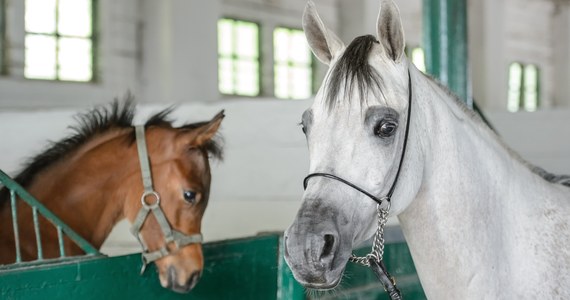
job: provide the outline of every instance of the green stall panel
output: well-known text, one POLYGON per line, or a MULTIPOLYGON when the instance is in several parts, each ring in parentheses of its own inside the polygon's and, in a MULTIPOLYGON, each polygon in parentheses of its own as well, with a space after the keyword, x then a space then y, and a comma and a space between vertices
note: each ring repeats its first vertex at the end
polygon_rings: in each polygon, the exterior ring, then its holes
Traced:
POLYGON ((279 235, 268 236, 212 243, 204 245, 204 253, 207 260, 202 278, 197 287, 188 294, 177 294, 161 287, 154 265, 149 266, 143 276, 138 275, 141 265, 140 254, 106 258, 98 258, 69 261, 59 264, 21 268, 0 272, 0 298, 5 300, 12 299, 40 300, 53 299, 251 299, 275 299, 277 292, 278 268, 277 270, 279 235))
MULTIPOLYGON (((370 269, 349 263, 346 270, 346 275, 338 288, 331 292, 322 293, 306 291, 294 279, 283 258, 282 237, 277 234, 204 244, 204 252, 206 260, 203 276, 196 288, 188 294, 178 294, 165 289, 160 286, 154 265, 150 265, 143 277, 139 275, 141 263, 139 254, 114 257, 94 257, 68 260, 51 264, 31 265, 27 267, 7 268, 0 271, 0 299, 67 299, 235 299, 388 299, 370 269)), ((426 299, 420 286, 406 243, 386 244, 385 259, 388 268, 395 277, 406 299, 426 299)), ((362 254, 368 252, 368 246, 358 251, 362 254)))

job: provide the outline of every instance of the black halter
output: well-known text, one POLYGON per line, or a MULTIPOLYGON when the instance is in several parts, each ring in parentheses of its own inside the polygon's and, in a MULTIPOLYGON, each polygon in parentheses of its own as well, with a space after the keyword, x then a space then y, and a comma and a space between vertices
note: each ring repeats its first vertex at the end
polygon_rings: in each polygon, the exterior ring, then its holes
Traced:
POLYGON ((350 182, 342 178, 332 174, 326 173, 322 173, 318 172, 309 174, 304 178, 303 183, 304 189, 306 189, 308 184, 308 180, 313 177, 324 177, 336 180, 349 186, 365 195, 373 200, 378 203, 381 207, 384 201, 389 202, 391 201, 391 198, 397 184, 402 166, 404 158, 406 151, 411 116, 412 98, 412 88, 410 72, 408 71, 409 102, 405 133, 401 156, 398 167, 397 172, 391 187, 389 191, 386 196, 379 198, 373 195, 365 190, 350 182))

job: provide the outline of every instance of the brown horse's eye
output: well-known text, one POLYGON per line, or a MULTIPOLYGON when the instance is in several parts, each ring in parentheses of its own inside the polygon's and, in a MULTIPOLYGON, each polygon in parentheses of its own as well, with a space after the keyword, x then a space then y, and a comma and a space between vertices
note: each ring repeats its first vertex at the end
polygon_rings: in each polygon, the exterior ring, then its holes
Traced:
POLYGON ((195 192, 190 190, 185 190, 187 191, 183 191, 183 196, 186 202, 191 203, 189 204, 194 204, 196 200, 196 194, 195 192))

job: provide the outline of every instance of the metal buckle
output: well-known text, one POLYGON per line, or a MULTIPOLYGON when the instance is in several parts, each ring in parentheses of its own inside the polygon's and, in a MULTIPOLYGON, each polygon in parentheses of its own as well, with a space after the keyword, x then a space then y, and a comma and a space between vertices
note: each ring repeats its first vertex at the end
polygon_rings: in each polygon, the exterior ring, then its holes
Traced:
POLYGON ((145 191, 141 197, 141 202, 142 206, 148 209, 153 209, 159 206, 160 202, 160 195, 155 191, 145 191), (156 201, 155 202, 150 204, 146 201, 146 197, 151 195, 154 196, 156 201))

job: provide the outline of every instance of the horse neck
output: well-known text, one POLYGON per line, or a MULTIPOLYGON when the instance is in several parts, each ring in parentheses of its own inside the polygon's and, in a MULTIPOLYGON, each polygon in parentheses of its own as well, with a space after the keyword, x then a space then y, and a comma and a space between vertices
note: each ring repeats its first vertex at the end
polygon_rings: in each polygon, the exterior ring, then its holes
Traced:
MULTIPOLYGON (((483 270, 493 265, 493 259, 501 256, 507 236, 513 233, 510 226, 516 222, 505 213, 518 214, 534 204, 538 198, 537 191, 546 189, 546 182, 533 173, 523 161, 519 159, 483 124, 476 120, 441 88, 435 83, 416 73, 414 85, 417 95, 414 99, 415 109, 412 119, 413 126, 410 131, 413 147, 423 166, 422 182, 415 192, 415 199, 399 218, 423 284, 427 290, 438 286, 437 280, 464 287, 481 280, 477 274, 500 274, 499 270, 483 270), (465 272, 456 272, 463 268, 465 272)), ((448 296, 439 294, 431 294, 435 298, 448 296)), ((500 278, 493 284, 500 284, 500 278)), ((451 291, 443 289, 443 293, 451 291)))
POLYGON ((100 247, 116 223, 123 218, 123 207, 126 197, 124 190, 129 189, 121 189, 121 185, 129 185, 125 181, 129 174, 136 172, 137 162, 136 149, 133 145, 129 146, 125 135, 131 132, 130 130, 121 130, 102 134, 88 142, 68 157, 63 159, 52 167, 38 174, 37 178, 28 188, 29 192, 38 199, 68 225, 96 247, 100 247))

